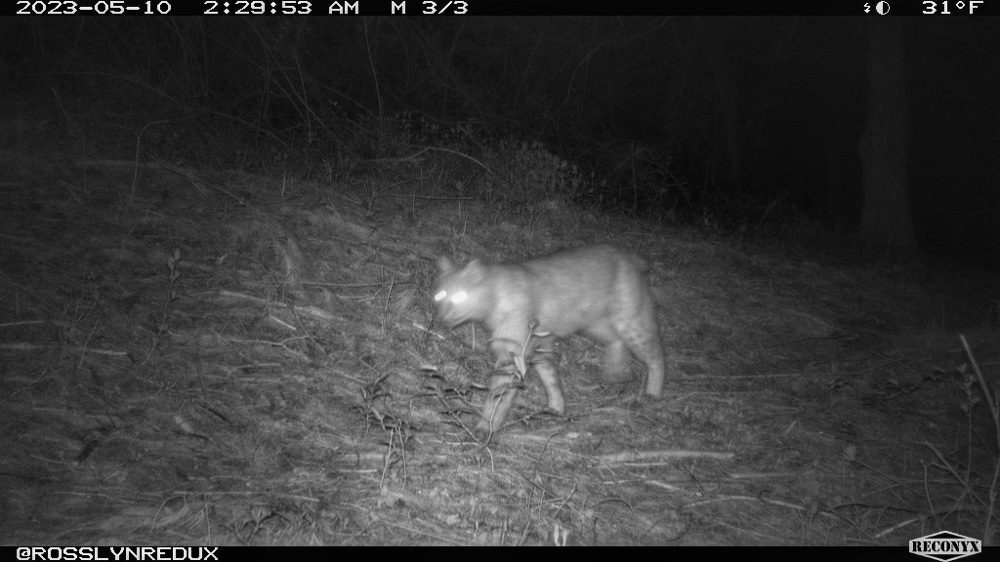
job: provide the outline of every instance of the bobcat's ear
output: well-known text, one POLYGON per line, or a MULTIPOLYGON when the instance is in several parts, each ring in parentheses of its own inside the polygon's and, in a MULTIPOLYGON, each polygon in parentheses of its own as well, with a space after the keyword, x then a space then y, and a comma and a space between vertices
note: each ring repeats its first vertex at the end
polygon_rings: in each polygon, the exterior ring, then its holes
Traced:
POLYGON ((480 259, 474 259, 465 266, 464 271, 467 274, 474 280, 480 280, 484 278, 486 274, 485 269, 480 259))
POLYGON ((450 272, 454 269, 454 265, 451 260, 446 257, 438 257, 437 263, 439 270, 440 274, 446 274, 450 272))

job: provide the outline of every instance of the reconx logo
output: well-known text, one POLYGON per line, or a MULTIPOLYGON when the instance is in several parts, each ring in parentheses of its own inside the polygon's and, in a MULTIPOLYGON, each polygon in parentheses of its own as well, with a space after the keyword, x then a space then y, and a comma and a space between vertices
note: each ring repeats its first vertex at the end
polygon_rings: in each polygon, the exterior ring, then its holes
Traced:
POLYGON ((982 546, 980 540, 967 537, 946 531, 910 540, 909 545, 909 552, 943 562, 952 561, 981 552, 982 546))

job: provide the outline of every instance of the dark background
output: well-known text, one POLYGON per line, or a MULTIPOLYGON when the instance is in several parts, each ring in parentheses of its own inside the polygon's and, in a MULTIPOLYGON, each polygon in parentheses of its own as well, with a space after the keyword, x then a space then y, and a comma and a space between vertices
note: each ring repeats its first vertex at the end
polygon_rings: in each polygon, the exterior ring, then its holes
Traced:
MULTIPOLYGON (((0 89, 11 117, 21 112, 51 112, 52 119, 67 120, 86 112, 125 112, 214 130, 206 149, 222 161, 232 152, 276 145, 328 151, 350 149, 372 158, 378 150, 358 148, 354 128, 362 117, 406 116, 414 127, 426 128, 428 145, 445 130, 481 147, 501 140, 538 141, 594 178, 593 185, 576 194, 577 201, 655 219, 714 225, 727 229, 769 228, 777 232, 806 223, 843 236, 857 230, 862 200, 859 141, 868 119, 865 17, 614 17, 311 17, 296 18, 8 17, 0 21, 0 89)), ((997 39, 1000 21, 993 17, 903 17, 903 44, 911 135, 910 165, 911 201, 920 251, 990 266, 1000 260, 1000 191, 997 39)), ((297 163, 304 176, 315 163, 297 163)))

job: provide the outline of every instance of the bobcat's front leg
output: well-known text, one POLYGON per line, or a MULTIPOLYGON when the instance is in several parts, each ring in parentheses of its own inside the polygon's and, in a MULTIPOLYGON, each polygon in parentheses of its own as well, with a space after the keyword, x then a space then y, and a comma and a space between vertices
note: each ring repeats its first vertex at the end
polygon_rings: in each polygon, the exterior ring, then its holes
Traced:
POLYGON ((546 390, 548 402, 548 407, 561 415, 565 415, 565 401, 562 391, 562 387, 557 368, 553 362, 553 353, 551 349, 552 342, 551 337, 547 343, 549 347, 543 352, 535 354, 533 363, 533 367, 538 374, 546 390))
POLYGON ((477 436, 487 439, 500 429, 511 407, 522 382, 516 366, 519 356, 530 357, 530 350, 522 350, 523 343, 528 342, 528 322, 511 320, 506 323, 514 327, 509 330, 494 330, 490 345, 495 358, 494 371, 489 384, 490 391, 483 406, 480 420, 475 429, 477 436))
POLYGON ((478 437, 485 439, 500 429, 516 396, 518 382, 514 374, 497 374, 490 377, 490 391, 485 401, 481 414, 481 418, 474 430, 478 437))

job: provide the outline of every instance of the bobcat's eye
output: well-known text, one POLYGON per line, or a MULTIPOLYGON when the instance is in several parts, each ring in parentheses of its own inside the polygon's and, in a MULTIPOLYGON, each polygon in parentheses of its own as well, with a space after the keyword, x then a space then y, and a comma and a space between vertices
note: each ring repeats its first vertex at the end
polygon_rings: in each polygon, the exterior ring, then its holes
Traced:
POLYGON ((451 302, 454 304, 459 304, 468 299, 468 295, 466 291, 461 291, 451 297, 451 302))
POLYGON ((445 291, 439 291, 434 297, 435 302, 438 302, 442 300, 447 296, 447 292, 445 291))

